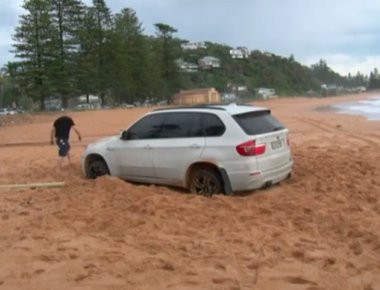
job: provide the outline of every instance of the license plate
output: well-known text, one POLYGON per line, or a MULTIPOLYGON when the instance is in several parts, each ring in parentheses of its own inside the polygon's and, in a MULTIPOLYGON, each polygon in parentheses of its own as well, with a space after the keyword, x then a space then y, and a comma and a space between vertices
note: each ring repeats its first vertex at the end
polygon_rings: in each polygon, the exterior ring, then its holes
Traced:
POLYGON ((277 141, 272 141, 271 144, 271 148, 274 150, 278 149, 282 147, 282 141, 280 140, 275 140, 277 141))

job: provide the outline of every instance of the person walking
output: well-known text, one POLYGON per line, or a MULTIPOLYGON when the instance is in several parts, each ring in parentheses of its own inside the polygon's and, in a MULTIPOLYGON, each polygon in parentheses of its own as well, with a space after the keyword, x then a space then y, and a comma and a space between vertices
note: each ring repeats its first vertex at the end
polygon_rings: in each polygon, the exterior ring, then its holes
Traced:
POLYGON ((62 164, 65 157, 66 157, 71 165, 70 152, 71 147, 69 143, 70 129, 71 131, 71 127, 77 135, 80 142, 82 138, 80 133, 76 127, 74 122, 72 118, 68 116, 62 116, 55 120, 51 133, 51 144, 54 145, 54 138, 55 136, 55 141, 58 148, 58 153, 59 157, 57 166, 62 169, 62 164))

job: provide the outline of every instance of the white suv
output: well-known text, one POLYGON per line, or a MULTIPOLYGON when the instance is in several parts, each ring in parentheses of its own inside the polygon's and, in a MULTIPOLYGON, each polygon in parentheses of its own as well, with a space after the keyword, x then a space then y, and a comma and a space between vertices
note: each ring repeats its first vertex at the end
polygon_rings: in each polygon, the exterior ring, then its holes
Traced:
POLYGON ((270 110, 254 106, 230 104, 231 105, 206 105, 187 107, 177 107, 156 110, 145 115, 118 136, 111 137, 89 145, 83 154, 81 162, 83 171, 86 177, 95 178, 102 175, 109 174, 129 181, 170 185, 184 187, 195 193, 206 195, 211 195, 217 193, 231 194, 236 191, 250 190, 269 186, 290 177, 293 163, 289 143, 288 130, 271 115, 270 110))

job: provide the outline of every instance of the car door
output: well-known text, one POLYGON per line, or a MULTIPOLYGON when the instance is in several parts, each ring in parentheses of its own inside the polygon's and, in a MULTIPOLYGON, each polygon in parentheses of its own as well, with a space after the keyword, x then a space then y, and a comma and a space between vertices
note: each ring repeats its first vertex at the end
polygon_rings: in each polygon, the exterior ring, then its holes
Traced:
POLYGON ((200 121, 200 113, 190 112, 175 112, 171 113, 165 113, 160 139, 156 139, 153 147, 154 163, 157 178, 168 183, 181 185, 187 169, 190 164, 199 159, 205 146, 205 139, 200 121))
POLYGON ((153 161, 153 145, 152 145, 159 136, 163 119, 162 114, 152 114, 146 116, 137 122, 127 131, 123 133, 123 137, 111 148, 106 149, 113 152, 114 160, 117 165, 120 176, 126 179, 138 180, 142 181, 147 178, 155 178, 155 173, 153 161))

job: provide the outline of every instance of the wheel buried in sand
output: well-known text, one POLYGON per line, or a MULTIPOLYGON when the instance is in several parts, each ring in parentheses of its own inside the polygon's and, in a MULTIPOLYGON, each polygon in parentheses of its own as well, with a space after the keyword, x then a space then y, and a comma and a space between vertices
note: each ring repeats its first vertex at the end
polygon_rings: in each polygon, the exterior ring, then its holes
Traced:
POLYGON ((91 161, 87 169, 87 174, 88 178, 94 179, 101 176, 108 175, 109 173, 108 167, 107 167, 106 163, 102 160, 93 160, 95 161, 91 161))
POLYGON ((213 194, 217 194, 222 192, 222 184, 221 179, 218 174, 214 171, 206 169, 200 169, 195 172, 192 176, 191 182, 190 185, 190 192, 193 193, 206 196, 212 196, 213 194))

